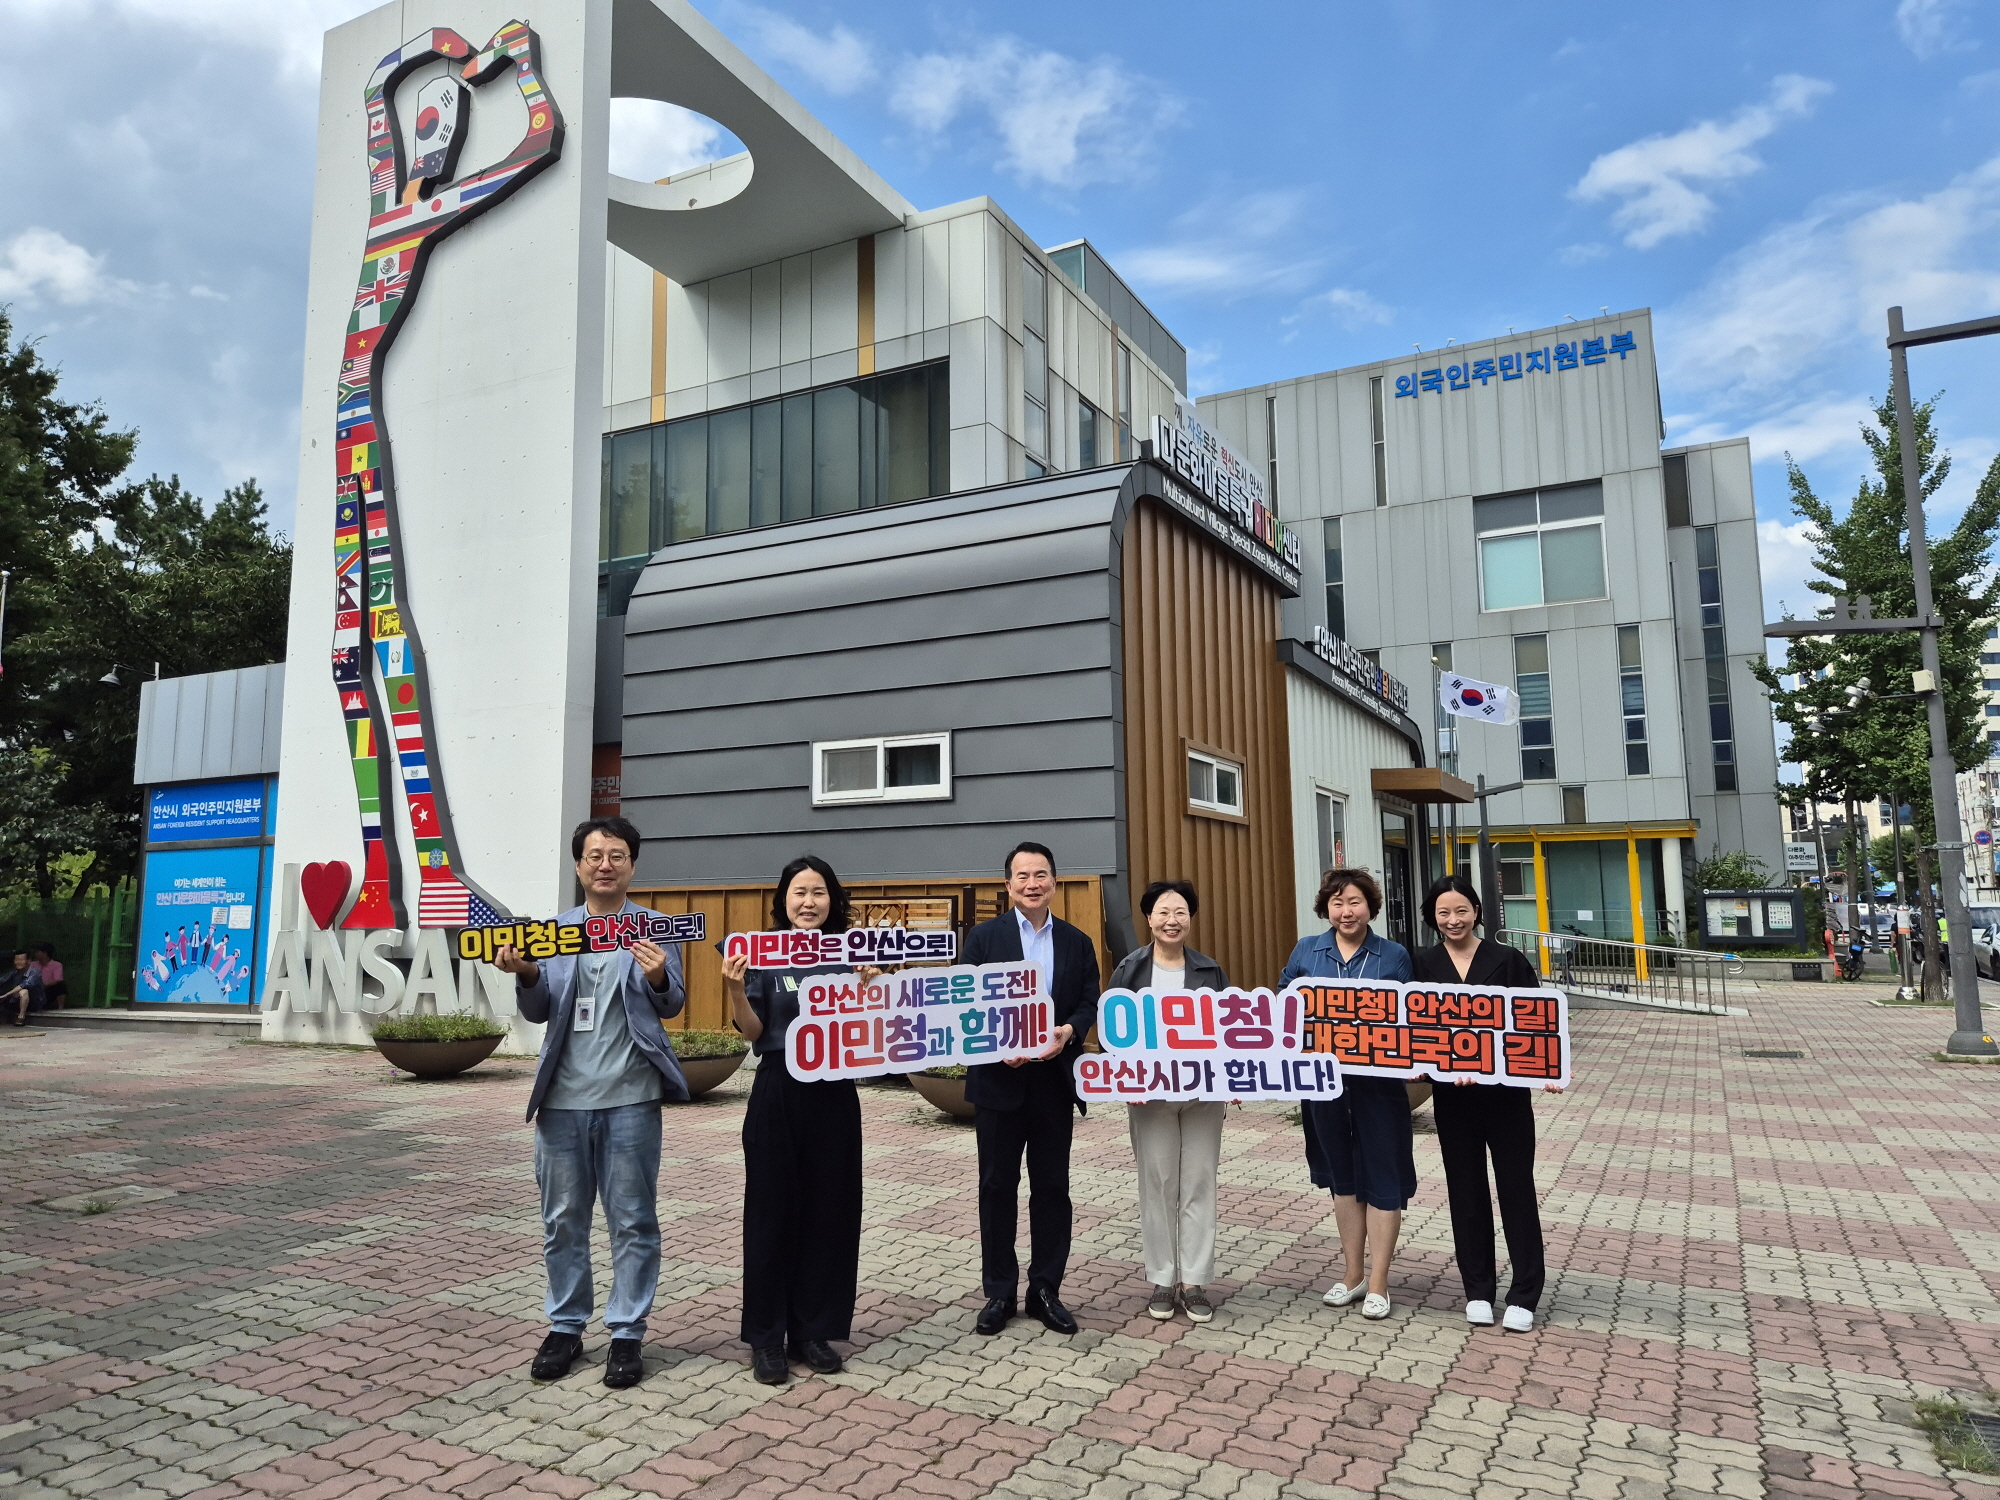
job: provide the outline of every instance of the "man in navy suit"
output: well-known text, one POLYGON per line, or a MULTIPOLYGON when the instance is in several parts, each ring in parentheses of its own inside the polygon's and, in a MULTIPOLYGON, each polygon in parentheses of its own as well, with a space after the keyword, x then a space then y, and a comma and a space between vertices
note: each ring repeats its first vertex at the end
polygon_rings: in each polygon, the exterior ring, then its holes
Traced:
POLYGON ((1099 985, 1098 958, 1091 937, 1051 914, 1056 877, 1051 850, 1025 841, 1011 851, 1004 866, 1011 909, 968 933, 961 961, 972 965, 1030 959, 1040 971, 1042 990, 1050 996, 1055 1027, 1051 1047, 1040 1059, 974 1066, 968 1070, 966 1096, 975 1107, 984 1306, 975 1325, 980 1334, 997 1334, 1016 1313, 1018 1188, 1024 1154, 1030 1183, 1027 1311, 1055 1332, 1075 1334, 1078 1324, 1058 1298, 1072 1237, 1069 1162, 1074 1104, 1073 1062, 1095 1020, 1099 985))
MULTIPOLYGON (((679 1013, 686 1000, 680 948, 639 940, 629 948, 531 961, 513 946, 496 952, 495 966, 516 976, 518 1010, 527 1021, 547 1024, 526 1117, 535 1124, 535 1168, 541 1195, 550 1329, 532 1364, 531 1378, 550 1381, 566 1374, 578 1356, 593 1307, 589 1239, 595 1201, 602 1199, 610 1242, 613 1285, 604 1310, 611 1341, 603 1384, 614 1389, 635 1385, 643 1373, 641 1344, 657 1287, 661 1241, 656 1205, 663 1101, 688 1099, 687 1084, 661 1023, 679 1013)), ((641 840, 636 827, 621 817, 589 819, 572 834, 572 854, 586 904, 559 915, 558 923, 582 923, 587 916, 642 911, 627 899, 641 840)))

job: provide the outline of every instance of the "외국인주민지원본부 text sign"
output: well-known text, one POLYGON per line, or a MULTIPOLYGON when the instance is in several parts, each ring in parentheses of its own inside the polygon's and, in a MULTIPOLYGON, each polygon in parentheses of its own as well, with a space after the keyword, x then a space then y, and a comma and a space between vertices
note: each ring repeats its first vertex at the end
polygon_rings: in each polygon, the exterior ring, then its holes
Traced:
POLYGON ((1279 996, 1266 989, 1182 992, 1154 991, 1109 990, 1100 996, 1097 1033, 1103 1053, 1078 1057, 1073 1069, 1079 1098, 1123 1099, 1127 1101, 1333 1098, 1341 1092, 1340 1066, 1335 1058, 1303 1054, 1303 1005, 1291 990, 1279 996))
POLYGON ((913 1072, 932 1066, 975 1065, 1042 1056, 1055 1042, 1052 1009, 1033 963, 1015 962, 902 971, 865 981, 852 972, 815 975, 798 980, 799 1013, 786 1034, 786 1063, 791 1076, 804 1082, 913 1072))
POLYGON ((1303 1016, 1302 1050, 1308 1055, 1336 1057, 1344 1074, 1537 1087, 1570 1083, 1570 1057, 1566 999, 1560 991, 1366 980, 1303 979, 1285 993, 1299 997, 1303 1016))
POLYGON ((835 933, 808 928, 729 934, 723 944, 724 959, 744 956, 752 970, 800 969, 840 964, 874 967, 920 962, 949 962, 956 957, 956 933, 951 930, 919 930, 893 925, 853 927, 835 933))
POLYGON ((699 942, 706 936, 703 913, 671 914, 642 911, 589 916, 581 923, 524 921, 463 928, 457 935, 458 957, 491 964, 500 948, 512 946, 532 961, 628 948, 641 939, 658 944, 699 942))

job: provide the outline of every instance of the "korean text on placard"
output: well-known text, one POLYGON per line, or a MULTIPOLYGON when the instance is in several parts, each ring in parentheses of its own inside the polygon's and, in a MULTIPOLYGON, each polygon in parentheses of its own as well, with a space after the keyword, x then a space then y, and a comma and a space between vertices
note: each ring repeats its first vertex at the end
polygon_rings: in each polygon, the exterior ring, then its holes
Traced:
POLYGON ((803 1081, 866 1077, 913 1072, 932 1066, 975 1065, 1042 1056, 1054 1043, 1054 1026, 1050 1000, 1040 989, 1038 971, 1031 963, 1019 962, 904 971, 864 981, 853 972, 818 975, 799 981, 799 1014, 787 1033, 786 1062, 792 1076, 803 1081))

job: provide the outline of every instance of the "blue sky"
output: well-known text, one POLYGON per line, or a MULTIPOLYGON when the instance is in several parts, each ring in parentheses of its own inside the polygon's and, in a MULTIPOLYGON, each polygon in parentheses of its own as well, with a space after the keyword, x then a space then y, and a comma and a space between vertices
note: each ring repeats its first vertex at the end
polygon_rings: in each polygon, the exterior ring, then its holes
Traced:
MULTIPOLYGON (((786 4, 710 0, 708 14, 910 199, 924 208, 988 192, 1046 245, 1088 234, 1189 347, 1196 395, 1613 308, 1655 308, 1670 441, 1750 434, 1757 457, 1767 594, 1800 608, 1805 557, 1784 508, 1783 453, 1798 457, 1824 495, 1848 495, 1864 460, 1855 426, 1886 383, 1881 310, 1899 300, 1918 324, 2000 311, 2000 24, 1973 0, 1865 0, 1807 5, 1245 4, 786 4)), ((0 300, 65 374, 66 389, 142 430, 141 471, 177 472, 204 494, 254 474, 290 522, 319 31, 363 8, 346 0, 0 0, 13 66, 0 121, 16 150, 0 164, 0 300)), ((1959 471, 1936 519, 1947 524, 2000 445, 2000 340, 1917 353, 1918 392, 1946 391, 1943 425, 1959 471)), ((622 114, 614 150, 632 175, 662 175, 715 145, 697 122, 622 114)))

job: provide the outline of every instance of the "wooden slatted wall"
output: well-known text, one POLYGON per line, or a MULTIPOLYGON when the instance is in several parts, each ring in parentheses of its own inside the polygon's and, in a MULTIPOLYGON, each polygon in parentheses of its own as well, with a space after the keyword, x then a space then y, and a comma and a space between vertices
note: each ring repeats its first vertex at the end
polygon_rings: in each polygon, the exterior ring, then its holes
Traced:
POLYGON ((1151 880, 1183 877, 1195 883, 1201 900, 1192 945, 1220 960, 1234 984, 1273 986, 1295 940, 1289 761, 1284 668, 1275 656, 1280 600, 1270 582, 1156 502, 1143 501, 1129 520, 1123 548, 1123 656, 1128 858, 1134 930, 1144 942, 1147 929, 1137 910, 1137 897, 1151 880), (1190 739, 1244 764, 1245 823, 1200 816, 1189 810, 1185 750, 1190 739))

